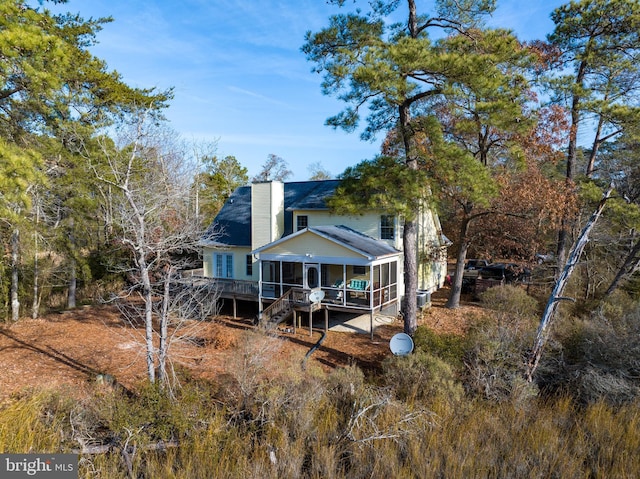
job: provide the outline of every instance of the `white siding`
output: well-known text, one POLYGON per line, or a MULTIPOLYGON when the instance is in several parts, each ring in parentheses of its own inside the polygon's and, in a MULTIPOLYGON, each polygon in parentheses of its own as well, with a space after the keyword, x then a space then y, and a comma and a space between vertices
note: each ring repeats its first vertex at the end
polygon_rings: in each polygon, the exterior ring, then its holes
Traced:
MULTIPOLYGON (((353 229, 373 238, 380 239, 380 223, 381 213, 368 213, 356 216, 344 216, 332 214, 328 211, 311 211, 300 210, 294 212, 293 224, 297 225, 297 215, 303 215, 308 216, 308 227, 335 225, 343 225, 353 229)), ((396 219, 396 227, 395 238, 393 241, 389 240, 381 240, 401 251, 402 249, 402 234, 396 219)))
POLYGON ((292 255, 302 257, 308 254, 308 258, 316 257, 333 257, 356 258, 362 258, 363 255, 335 243, 310 232, 306 232, 298 236, 263 250, 263 254, 280 255, 292 255))
POLYGON ((251 186, 251 214, 252 250, 271 242, 281 237, 284 232, 284 183, 277 181, 272 182, 254 183, 251 186))
POLYGON ((253 272, 252 276, 246 276, 246 258, 252 251, 248 248, 240 248, 236 247, 221 249, 206 247, 203 250, 203 275, 206 277, 215 277, 215 268, 216 266, 214 258, 215 254, 228 254, 233 256, 233 279, 256 281, 259 279, 258 268, 258 264, 254 259, 253 266, 253 272))

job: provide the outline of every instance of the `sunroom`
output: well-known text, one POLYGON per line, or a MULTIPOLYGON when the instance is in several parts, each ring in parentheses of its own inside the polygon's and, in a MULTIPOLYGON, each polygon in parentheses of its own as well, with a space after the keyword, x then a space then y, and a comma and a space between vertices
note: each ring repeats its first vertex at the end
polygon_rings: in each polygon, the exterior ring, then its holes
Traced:
POLYGON ((320 291, 320 306, 328 310, 370 313, 381 310, 397 312, 402 291, 399 270, 400 252, 386 243, 372 238, 347 227, 338 225, 306 228, 253 251, 260 268, 259 290, 260 312, 265 305, 277 300, 290 291, 294 291, 302 306, 311 302, 308 295, 315 291, 320 291))

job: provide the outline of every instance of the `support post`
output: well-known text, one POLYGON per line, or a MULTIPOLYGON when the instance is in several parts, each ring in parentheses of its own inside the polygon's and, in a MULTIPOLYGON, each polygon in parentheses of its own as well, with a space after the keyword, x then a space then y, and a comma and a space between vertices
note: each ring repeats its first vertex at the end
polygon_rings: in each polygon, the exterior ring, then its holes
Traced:
POLYGON ((373 342, 374 336, 374 313, 372 310, 370 313, 370 338, 373 342))

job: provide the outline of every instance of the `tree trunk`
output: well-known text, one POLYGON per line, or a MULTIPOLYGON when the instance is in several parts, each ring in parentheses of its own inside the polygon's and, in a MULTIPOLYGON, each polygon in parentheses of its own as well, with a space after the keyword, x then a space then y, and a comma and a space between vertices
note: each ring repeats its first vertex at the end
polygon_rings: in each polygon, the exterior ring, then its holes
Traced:
MULTIPOLYGON (((575 165, 577 157, 577 145, 578 131, 580 120, 580 106, 581 98, 578 93, 574 93, 571 106, 571 124, 569 134, 569 140, 567 152, 566 179, 568 186, 572 183, 575 176, 575 165)), ((557 256, 558 272, 560 272, 564 266, 569 242, 569 233, 572 223, 565 212, 561 222, 561 226, 558 233, 557 256)), ((586 61, 582 61, 578 68, 575 83, 576 87, 582 87, 587 66, 586 61)))
POLYGON ((67 308, 72 309, 76 307, 77 274, 76 249, 76 245, 75 236, 73 231, 74 225, 73 218, 71 221, 69 236, 68 234, 70 250, 69 261, 69 276, 68 287, 67 308))
POLYGON ((604 116, 600 115, 596 129, 595 133, 595 137, 593 142, 592 147, 587 166, 586 172, 586 176, 590 177, 593 175, 595 167, 595 162, 599 148, 601 144, 601 134, 604 122, 604 116))
POLYGON ((15 228, 11 236, 11 288, 10 292, 11 300, 11 317, 13 321, 18 321, 20 313, 19 290, 19 273, 18 269, 19 253, 19 230, 15 228))
POLYGON ((404 332, 412 337, 417 328, 417 250, 417 224, 415 220, 405 221, 403 233, 404 263, 404 273, 405 293, 403 309, 404 317, 404 332))
POLYGON ((605 293, 605 297, 610 296, 617 288, 620 282, 624 276, 634 269, 634 262, 636 267, 640 261, 640 259, 637 257, 640 252, 640 240, 638 240, 630 252, 625 259, 623 264, 605 293))
POLYGON ((460 296, 461 296, 465 262, 469 244, 467 240, 467 235, 469 224, 469 219, 464 219, 461 226, 459 234, 459 249, 456 262, 456 268, 452 282, 451 291, 447 302, 445 306, 450 309, 457 309, 460 305, 460 296))
POLYGON ((75 258, 72 253, 69 262, 69 274, 68 289, 67 308, 72 309, 76 307, 77 276, 77 264, 75 258))
MULTIPOLYGON (((32 312, 32 319, 38 319, 40 299, 39 292, 39 266, 38 259, 39 251, 38 232, 37 225, 35 229, 34 236, 34 257, 33 289, 32 312)), ((36 226, 38 221, 38 217, 36 214, 36 226)))
POLYGON ((536 337, 527 368, 527 378, 530 383, 540 360, 543 349, 547 341, 550 331, 550 327, 554 317, 559 301, 569 299, 562 297, 565 288, 573 272, 588 241, 588 237, 591 230, 599 218, 605 205, 611 194, 614 188, 610 187, 604 195, 588 222, 587 222, 569 254, 567 261, 558 279, 550 296, 539 325, 536 337))
POLYGON ((143 300, 145 304, 145 311, 144 315, 145 327, 146 355, 148 378, 151 383, 154 383, 156 378, 155 373, 155 356, 153 322, 153 299, 149 271, 144 254, 141 250, 138 254, 138 263, 141 276, 141 280, 143 288, 143 300))
POLYGON ((158 362, 159 378, 161 386, 165 389, 169 384, 169 377, 167 368, 168 348, 169 344, 168 339, 169 305, 170 299, 171 269, 170 267, 165 278, 163 295, 162 310, 160 320, 160 332, 158 358, 158 362))

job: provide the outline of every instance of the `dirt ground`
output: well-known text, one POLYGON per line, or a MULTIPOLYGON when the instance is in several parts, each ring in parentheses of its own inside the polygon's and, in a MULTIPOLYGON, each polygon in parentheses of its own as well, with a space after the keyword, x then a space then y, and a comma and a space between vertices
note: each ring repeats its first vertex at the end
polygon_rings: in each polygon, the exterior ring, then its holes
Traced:
MULTIPOLYGON (((92 306, 46 316, 38 320, 26 319, 0 327, 0 401, 25 389, 60 388, 80 395, 99 375, 109 374, 125 387, 134 388, 146 375, 144 352, 144 328, 131 326, 122 322, 115 308, 92 306)), ((248 315, 245 319, 222 315, 211 321, 200 323, 191 337, 192 341, 178 344, 172 351, 178 361, 196 377, 213 378, 222 371, 226 360, 233 351, 243 331, 253 328, 248 315)), ((377 368, 382 360, 391 355, 388 342, 394 334, 402 331, 402 321, 397 321, 377 327, 372 341, 369 334, 362 334, 330 331, 320 347, 308 358, 308 364, 314 362, 327 369, 355 363, 366 370, 377 368)), ((482 309, 465 301, 459 310, 444 309, 448 288, 433 294, 431 308, 425 310, 418 322, 441 332, 463 333, 467 326, 468 320, 482 314, 482 309)), ((318 330, 310 337, 308 328, 303 327, 295 334, 281 330, 279 334, 285 341, 282 353, 299 361, 322 336, 318 330)))

